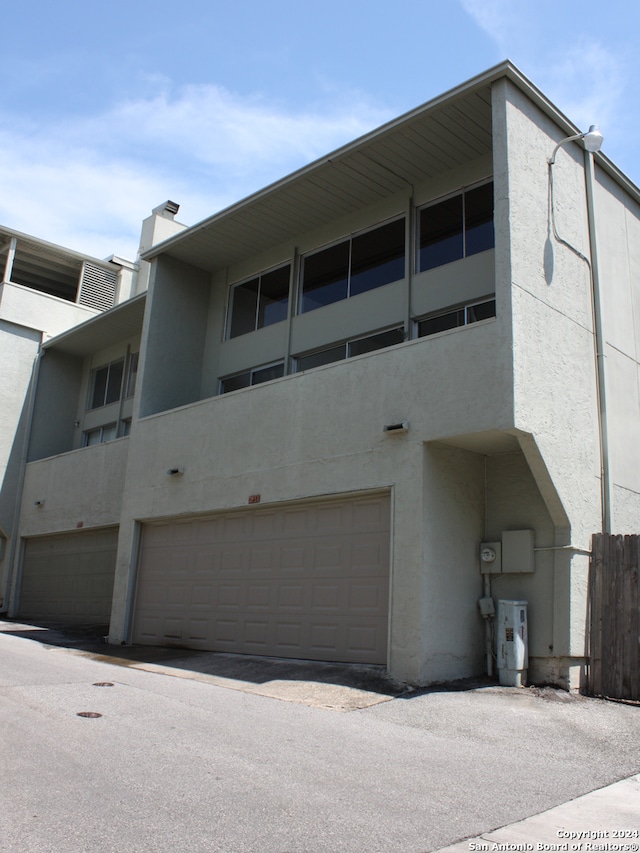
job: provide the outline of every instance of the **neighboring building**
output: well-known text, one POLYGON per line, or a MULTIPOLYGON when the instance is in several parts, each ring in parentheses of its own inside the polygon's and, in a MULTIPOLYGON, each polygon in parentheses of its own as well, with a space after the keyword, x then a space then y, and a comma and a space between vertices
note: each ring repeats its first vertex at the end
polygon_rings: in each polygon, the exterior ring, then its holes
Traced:
POLYGON ((478 674, 485 666, 485 628, 478 606, 490 576, 481 574, 480 543, 502 544, 502 573, 491 575, 493 597, 529 601, 530 678, 577 687, 585 667, 588 561, 591 535, 606 526, 618 533, 637 532, 640 515, 640 374, 637 345, 640 322, 640 192, 603 154, 586 155, 580 140, 559 149, 553 173, 556 238, 551 217, 549 160, 557 143, 578 131, 511 63, 503 64, 235 205, 155 245, 141 256, 151 264, 150 290, 43 344, 12 565, 10 614, 32 618, 110 619, 110 642, 166 644, 234 652, 386 664, 391 675, 418 685, 478 674), (591 247, 589 209, 596 240, 591 247))

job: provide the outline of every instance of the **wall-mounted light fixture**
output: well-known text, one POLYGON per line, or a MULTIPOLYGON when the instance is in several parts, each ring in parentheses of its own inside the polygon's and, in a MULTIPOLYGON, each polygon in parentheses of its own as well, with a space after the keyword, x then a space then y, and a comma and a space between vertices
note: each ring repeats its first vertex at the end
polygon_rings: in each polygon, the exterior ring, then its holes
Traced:
POLYGON ((598 125, 591 125, 588 131, 570 136, 562 140, 556 146, 553 151, 552 155, 549 159, 549 165, 554 165, 556 155, 559 148, 570 142, 574 141, 583 140, 585 149, 590 153, 594 153, 600 150, 603 142, 603 136, 598 125))
POLYGON ((183 475, 184 473, 184 467, 177 467, 173 468, 167 469, 167 475, 172 476, 176 476, 183 475))
POLYGON ((388 424, 384 426, 383 431, 388 434, 397 434, 404 433, 408 431, 409 425, 408 421, 397 422, 399 423, 388 424))

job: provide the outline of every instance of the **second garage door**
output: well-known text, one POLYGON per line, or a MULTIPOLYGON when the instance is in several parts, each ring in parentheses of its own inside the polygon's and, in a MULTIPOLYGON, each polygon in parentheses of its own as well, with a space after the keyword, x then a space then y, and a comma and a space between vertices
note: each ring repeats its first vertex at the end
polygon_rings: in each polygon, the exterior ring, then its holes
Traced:
POLYGON ((179 519, 143 525, 133 637, 135 643, 181 646, 229 652, 351 662, 385 663, 387 643, 390 507, 388 494, 232 512, 204 518, 179 519))
POLYGON ((118 528, 83 531, 26 539, 18 617, 42 621, 54 621, 77 624, 107 625, 110 620, 118 535, 118 528))

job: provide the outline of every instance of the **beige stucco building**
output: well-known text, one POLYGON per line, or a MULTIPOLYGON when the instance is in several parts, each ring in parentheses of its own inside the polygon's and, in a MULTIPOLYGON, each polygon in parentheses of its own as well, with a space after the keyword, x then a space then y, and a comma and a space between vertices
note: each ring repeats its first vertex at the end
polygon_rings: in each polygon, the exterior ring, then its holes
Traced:
POLYGON ((607 527, 615 533, 638 532, 640 513, 640 376, 638 358, 640 315, 640 191, 601 153, 589 154, 580 139, 561 145, 549 170, 555 146, 579 131, 510 63, 504 63, 218 214, 151 246, 141 257, 150 267, 149 290, 42 344, 27 458, 19 491, 20 516, 9 532, 9 613, 23 618, 110 622, 110 641, 165 644, 233 652, 384 664, 396 678, 421 685, 481 673, 486 666, 485 627, 477 602, 482 597, 528 601, 530 679, 578 687, 585 668, 588 564, 591 535, 607 527), (481 543, 503 545, 492 574, 481 573, 481 543))

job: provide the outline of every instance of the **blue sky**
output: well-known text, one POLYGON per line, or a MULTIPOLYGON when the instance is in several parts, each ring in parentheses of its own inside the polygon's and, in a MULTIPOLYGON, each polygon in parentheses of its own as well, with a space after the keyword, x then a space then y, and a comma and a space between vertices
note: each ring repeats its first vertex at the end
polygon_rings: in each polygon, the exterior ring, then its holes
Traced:
POLYGON ((3 9, 3 49, 0 55, 0 223, 102 258, 112 254, 135 258, 142 218, 169 197, 182 205, 177 219, 190 225, 344 143, 509 58, 582 129, 598 122, 605 137, 603 150, 636 184, 640 183, 640 50, 640 4, 635 0, 439 0, 322 0, 181 0, 112 0, 100 3, 72 0, 23 0, 3 9))

